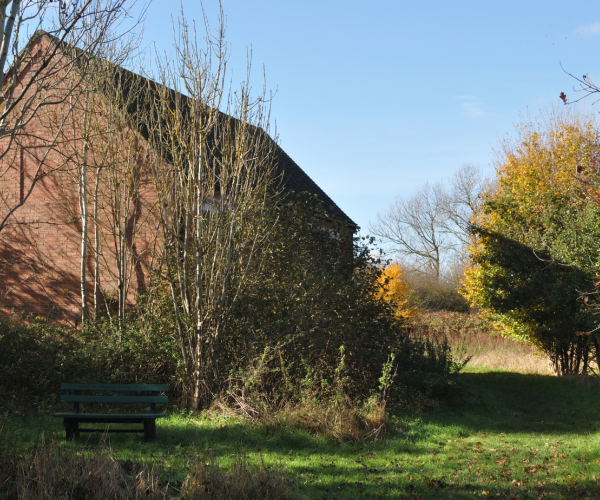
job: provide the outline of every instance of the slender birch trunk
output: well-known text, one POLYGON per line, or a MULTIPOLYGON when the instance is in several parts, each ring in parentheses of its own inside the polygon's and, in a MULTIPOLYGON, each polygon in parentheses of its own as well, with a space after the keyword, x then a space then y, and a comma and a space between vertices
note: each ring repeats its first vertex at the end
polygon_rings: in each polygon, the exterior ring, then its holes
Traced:
POLYGON ((93 318, 95 322, 98 318, 100 283, 100 267, 99 263, 100 251, 100 240, 98 214, 98 192, 100 181, 102 166, 98 166, 96 172, 96 179, 94 189, 93 211, 94 231, 94 281, 93 304, 93 318))
POLYGON ((88 327, 88 310, 87 279, 86 275, 87 265, 88 229, 87 181, 87 160, 89 144, 87 138, 84 138, 83 149, 83 162, 80 169, 80 203, 82 228, 81 239, 81 263, 80 268, 81 306, 81 311, 82 327, 88 327))

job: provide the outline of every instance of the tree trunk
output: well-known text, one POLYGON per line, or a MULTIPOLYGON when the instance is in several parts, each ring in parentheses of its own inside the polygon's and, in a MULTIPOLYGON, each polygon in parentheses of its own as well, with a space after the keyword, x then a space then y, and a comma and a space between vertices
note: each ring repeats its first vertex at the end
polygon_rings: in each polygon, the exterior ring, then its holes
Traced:
POLYGON ((87 292, 86 284, 87 280, 86 276, 88 227, 87 187, 87 165, 88 143, 87 139, 84 139, 83 148, 83 163, 80 170, 80 204, 82 228, 81 241, 81 264, 80 268, 81 306, 81 311, 82 327, 86 327, 88 323, 88 315, 87 292))
POLYGON ((93 316, 95 322, 98 318, 99 294, 99 266, 100 244, 98 220, 98 190, 100 179, 100 175, 102 167, 97 167, 96 178, 94 193, 94 206, 93 210, 94 228, 94 285, 93 308, 93 316))

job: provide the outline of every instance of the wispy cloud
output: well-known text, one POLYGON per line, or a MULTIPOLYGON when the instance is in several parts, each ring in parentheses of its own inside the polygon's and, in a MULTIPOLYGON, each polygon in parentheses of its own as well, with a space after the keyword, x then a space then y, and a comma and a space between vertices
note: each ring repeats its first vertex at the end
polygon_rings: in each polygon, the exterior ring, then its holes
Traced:
POLYGON ((484 108, 483 105, 477 97, 468 95, 462 95, 455 97, 460 101, 463 108, 467 115, 472 118, 476 118, 481 117, 486 115, 487 113, 484 108))
POLYGON ((592 24, 580 26, 573 32, 577 35, 582 36, 587 38, 596 36, 600 36, 600 22, 596 22, 592 24))

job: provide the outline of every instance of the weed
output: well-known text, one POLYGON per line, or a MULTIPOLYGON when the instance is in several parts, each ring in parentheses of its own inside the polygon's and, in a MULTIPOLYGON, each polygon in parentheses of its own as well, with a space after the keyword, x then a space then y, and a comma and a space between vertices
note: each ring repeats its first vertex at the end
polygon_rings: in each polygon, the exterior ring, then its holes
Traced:
POLYGON ((232 500, 241 499, 254 499, 277 500, 291 498, 288 490, 289 482, 280 468, 266 466, 261 454, 260 466, 253 466, 250 462, 247 454, 243 452, 237 453, 229 469, 218 465, 212 449, 206 455, 198 458, 181 488, 181 496, 188 500, 199 499, 232 500))
POLYGON ((389 422, 386 415, 385 406, 374 398, 362 404, 356 404, 328 399, 323 400, 315 399, 308 400, 302 405, 289 406, 279 413, 278 418, 279 424, 288 428, 305 430, 314 435, 327 437, 338 442, 356 442, 377 441, 382 435, 389 422))
MULTIPOLYGON (((339 361, 333 372, 333 381, 328 381, 322 374, 305 363, 305 376, 296 386, 292 386, 285 396, 269 394, 265 389, 264 380, 270 376, 270 370, 264 361, 268 356, 267 351, 250 370, 237 372, 230 380, 230 387, 225 396, 218 398, 211 407, 210 414, 241 417, 248 423, 265 427, 272 434, 279 428, 302 429, 312 434, 328 438, 338 442, 364 442, 370 440, 376 440, 383 434, 387 421, 385 408, 396 372, 393 354, 383 366, 383 373, 380 379, 380 393, 365 399, 353 398, 348 389, 352 382, 346 374, 345 350, 343 345, 339 350, 339 361)), ((278 370, 285 375, 286 367, 282 362, 278 370)))
POLYGON ((57 442, 42 440, 36 447, 23 453, 15 453, 16 448, 2 450, 0 457, 0 498, 26 500, 46 500, 57 499, 72 500, 100 498, 106 500, 153 500, 166 499, 174 496, 190 500, 201 498, 220 500, 253 499, 277 500, 290 498, 290 482, 280 467, 266 466, 262 456, 258 466, 252 465, 246 452, 235 452, 229 468, 218 464, 212 449, 207 452, 191 454, 189 471, 185 480, 170 484, 161 479, 145 462, 130 459, 118 460, 111 447, 106 446, 104 437, 95 451, 71 444, 66 447, 57 442))

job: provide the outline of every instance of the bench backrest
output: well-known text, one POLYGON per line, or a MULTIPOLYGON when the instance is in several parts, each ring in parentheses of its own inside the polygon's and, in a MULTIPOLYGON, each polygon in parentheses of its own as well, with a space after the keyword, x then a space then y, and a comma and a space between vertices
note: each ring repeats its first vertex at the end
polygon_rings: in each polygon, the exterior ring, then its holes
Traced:
POLYGON ((62 383, 61 390, 75 391, 75 394, 69 395, 61 395, 61 401, 76 403, 74 404, 73 411, 78 412, 80 403, 88 402, 93 403, 151 403, 151 412, 155 413, 155 404, 168 403, 168 397, 156 395, 159 392, 164 392, 168 391, 168 384, 92 384, 62 383), (81 391, 90 392, 149 392, 149 395, 134 395, 116 396, 80 394, 81 391))

